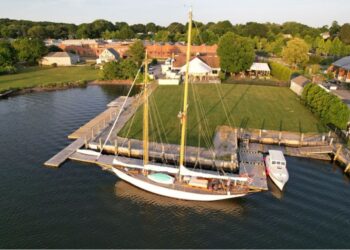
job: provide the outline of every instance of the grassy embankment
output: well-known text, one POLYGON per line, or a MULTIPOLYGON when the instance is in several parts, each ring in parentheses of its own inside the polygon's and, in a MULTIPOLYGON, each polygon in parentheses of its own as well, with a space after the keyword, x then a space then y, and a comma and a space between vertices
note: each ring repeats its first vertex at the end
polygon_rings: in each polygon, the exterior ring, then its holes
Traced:
MULTIPOLYGON (((308 110, 300 103, 296 95, 289 88, 263 86, 222 84, 219 87, 222 91, 224 97, 223 99, 231 120, 231 125, 235 127, 264 129, 288 131, 303 132, 324 132, 325 128, 319 120, 308 110)), ((183 90, 183 86, 159 86, 150 99, 151 110, 154 110, 155 102, 164 125, 166 137, 170 143, 179 143, 180 133, 180 125, 177 117, 178 113, 181 109, 183 90)), ((221 125, 230 125, 227 119, 215 85, 194 85, 196 91, 199 95, 208 121, 208 128, 210 139, 212 139, 216 128, 221 125)), ((190 90, 189 122, 188 125, 188 145, 198 146, 198 138, 199 132, 198 119, 196 114, 193 94, 190 90)), ((142 139, 142 107, 137 112, 133 122, 129 121, 119 135, 123 136, 128 135, 128 138, 142 139)), ((156 136, 154 127, 151 123, 151 131, 150 140, 155 141, 159 141, 159 136, 156 136)), ((201 138, 202 146, 204 143, 204 138, 202 133, 201 138)))
POLYGON ((0 76, 0 93, 5 91, 9 89, 21 89, 37 87, 48 87, 46 88, 55 87, 63 87, 71 85, 69 84, 82 85, 86 81, 94 80, 98 78, 98 71, 89 66, 83 67, 58 67, 54 68, 42 67, 32 67, 22 70, 15 74, 4 75, 0 76))

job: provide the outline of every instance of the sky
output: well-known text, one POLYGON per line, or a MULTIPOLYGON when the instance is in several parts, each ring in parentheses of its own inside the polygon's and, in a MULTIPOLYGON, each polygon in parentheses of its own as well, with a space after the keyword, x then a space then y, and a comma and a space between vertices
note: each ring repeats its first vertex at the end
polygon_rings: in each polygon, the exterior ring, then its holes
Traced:
POLYGON ((282 23, 288 21, 297 21, 311 26, 318 27, 325 25, 330 25, 335 19, 341 24, 346 22, 350 22, 350 7, 349 0, 0 0, 0 18, 22 19, 26 20, 63 22, 79 24, 86 22, 91 22, 97 19, 105 19, 113 22, 124 21, 132 24, 153 22, 160 25, 167 25, 173 22, 186 22, 188 9, 192 6, 194 13, 194 19, 206 23, 211 21, 230 20, 233 24, 250 22, 248 21, 282 23))

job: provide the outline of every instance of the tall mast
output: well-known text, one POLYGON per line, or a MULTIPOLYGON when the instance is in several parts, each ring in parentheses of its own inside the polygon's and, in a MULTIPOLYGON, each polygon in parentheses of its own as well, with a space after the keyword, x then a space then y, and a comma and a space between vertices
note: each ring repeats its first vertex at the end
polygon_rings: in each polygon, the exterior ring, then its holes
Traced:
POLYGON ((186 69, 184 87, 184 95, 183 110, 181 118, 182 125, 181 132, 180 156, 180 158, 179 162, 180 166, 184 166, 185 156, 186 133, 187 127, 187 122, 188 100, 188 95, 189 73, 189 65, 191 54, 191 49, 192 27, 192 8, 189 13, 189 18, 188 33, 187 44, 186 65, 186 69))
POLYGON ((143 154, 144 152, 143 158, 143 162, 144 166, 148 164, 149 160, 149 112, 148 91, 148 58, 147 51, 146 49, 145 56, 145 61, 144 82, 144 92, 143 99, 144 97, 143 114, 143 154))

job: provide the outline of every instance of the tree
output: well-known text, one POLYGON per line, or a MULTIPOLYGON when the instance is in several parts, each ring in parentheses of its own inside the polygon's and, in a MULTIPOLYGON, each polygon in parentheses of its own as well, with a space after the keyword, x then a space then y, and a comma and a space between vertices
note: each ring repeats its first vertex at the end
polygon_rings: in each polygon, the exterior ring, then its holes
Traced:
POLYGON ((17 62, 18 61, 15 49, 13 47, 9 42, 5 41, 0 41, 0 74, 1 72, 5 72, 7 73, 15 71, 15 65, 17 62))
POLYGON ((46 30, 42 27, 44 26, 38 25, 31 27, 28 31, 28 36, 32 38, 34 38, 43 39, 47 37, 47 35, 46 30))
POLYGON ((90 38, 97 38, 101 37, 103 32, 107 30, 111 30, 110 31, 114 30, 114 26, 111 22, 101 19, 99 19, 94 21, 89 25, 90 27, 91 34, 90 32, 89 37, 90 38))
POLYGON ((243 34, 244 32, 245 36, 253 37, 257 36, 258 37, 265 37, 266 39, 267 35, 268 31, 269 31, 268 27, 264 24, 262 24, 254 22, 248 22, 245 26, 244 30, 243 28, 243 34))
POLYGON ((93 37, 93 31, 91 25, 84 23, 86 24, 82 24, 78 26, 76 33, 77 38, 82 39, 86 38, 90 38, 93 37))
POLYGON ((344 42, 346 44, 350 44, 350 24, 348 23, 346 24, 345 24, 341 27, 339 35, 342 42, 344 42))
POLYGON ((128 25, 124 26, 118 31, 120 32, 117 32, 116 38, 123 40, 128 39, 134 38, 135 34, 132 29, 128 26, 126 26, 128 25))
POLYGON ((222 21, 212 25, 208 28, 212 31, 217 35, 220 36, 224 35, 224 34, 233 30, 233 26, 232 26, 231 22, 226 20, 227 21, 222 21))
POLYGON ((231 32, 227 32, 219 41, 218 50, 217 52, 220 58, 221 69, 227 73, 238 73, 249 69, 253 62, 255 57, 254 49, 251 41, 246 38, 238 36, 231 32))
POLYGON ((130 47, 128 51, 128 55, 132 61, 138 65, 139 66, 141 66, 142 62, 144 58, 145 53, 145 49, 142 41, 141 40, 137 40, 137 41, 133 43, 130 47))
POLYGON ((154 39, 155 39, 156 42, 168 42, 169 40, 169 31, 165 30, 161 30, 159 31, 158 31, 154 39))
POLYGON ((130 28, 131 28, 133 32, 137 34, 138 33, 146 33, 146 26, 143 24, 133 24, 135 25, 131 25, 130 28))
POLYGON ((301 66, 305 66, 308 61, 309 61, 309 57, 308 53, 309 51, 309 47, 307 43, 302 39, 298 38, 294 38, 288 42, 286 47, 283 49, 282 56, 285 61, 294 67, 301 66))
POLYGON ((337 37, 331 42, 330 51, 329 51, 331 55, 336 56, 342 56, 344 49, 345 45, 342 43, 338 37, 337 37))
POLYGON ((132 61, 128 59, 126 59, 118 62, 112 61, 114 62, 109 62, 104 65, 102 70, 100 72, 100 78, 103 80, 112 80, 116 79, 121 80, 134 79, 136 75, 138 70, 138 66, 132 61))
POLYGON ((337 21, 333 21, 332 24, 332 25, 329 30, 330 34, 332 37, 337 36, 340 31, 340 27, 341 28, 337 21))
POLYGON ((153 23, 149 23, 147 24, 146 25, 146 32, 156 33, 157 31, 157 26, 153 23))
POLYGON ((185 25, 182 24, 177 22, 174 22, 170 24, 167 28, 167 30, 171 33, 185 33, 186 28, 185 25))
POLYGON ((42 41, 38 39, 33 39, 24 38, 20 39, 17 39, 14 43, 13 41, 13 45, 17 52, 18 58, 21 61, 26 62, 29 64, 36 64, 41 57, 45 54, 47 53, 47 49, 42 41))
POLYGON ((283 48, 285 45, 285 38, 284 40, 283 36, 278 36, 274 41, 267 43, 265 47, 266 47, 266 51, 270 53, 275 56, 280 56, 283 50, 283 48))

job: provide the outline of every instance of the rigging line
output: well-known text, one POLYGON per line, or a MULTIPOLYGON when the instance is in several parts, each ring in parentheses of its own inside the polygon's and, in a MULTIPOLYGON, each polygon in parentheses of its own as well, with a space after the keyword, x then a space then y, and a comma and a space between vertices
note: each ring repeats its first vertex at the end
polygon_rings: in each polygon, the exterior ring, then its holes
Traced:
MULTIPOLYGON (((232 127, 232 123, 227 111, 227 108, 223 100, 222 90, 223 89, 218 86, 217 85, 219 84, 214 84, 217 90, 219 96, 225 113, 226 118, 230 126, 231 127, 232 127)), ((200 33, 200 31, 196 23, 194 22, 195 25, 197 30, 198 30, 197 35, 199 38, 201 43, 203 44, 204 42, 202 37, 200 33)), ((207 47, 205 47, 206 49, 207 51, 207 47)))
POLYGON ((124 102, 121 107, 119 112, 115 120, 109 133, 108 134, 104 143, 100 150, 99 154, 96 159, 97 160, 101 157, 103 149, 106 145, 118 121, 123 111, 128 99, 135 84, 138 78, 138 76, 141 70, 143 63, 140 68, 138 70, 135 78, 129 90, 124 102))
MULTIPOLYGON (((158 120, 156 115, 154 109, 151 109, 150 116, 153 122, 154 126, 153 130, 155 130, 155 136, 159 135, 159 141, 163 147, 163 144, 164 146, 163 142, 160 129, 159 126, 158 120)), ((154 106, 154 102, 153 98, 150 98, 151 105, 154 106)), ((158 139, 155 137, 156 138, 155 140, 157 143, 158 139)))
MULTIPOLYGON (((130 124, 129 124, 127 133, 121 145, 123 147, 128 140, 128 138, 129 136, 134 123, 136 115, 137 112, 135 112, 132 117, 130 124)), ((139 106, 142 98, 138 98, 137 102, 137 106, 139 106)), ((141 90, 140 95, 144 92, 142 91, 141 90)))
POLYGON ((212 151, 211 146, 210 140, 209 123, 205 113, 205 111, 202 103, 198 92, 194 86, 194 92, 196 100, 196 102, 198 105, 200 111, 203 118, 204 126, 203 134, 204 136, 205 141, 206 139, 206 144, 209 150, 212 151))

